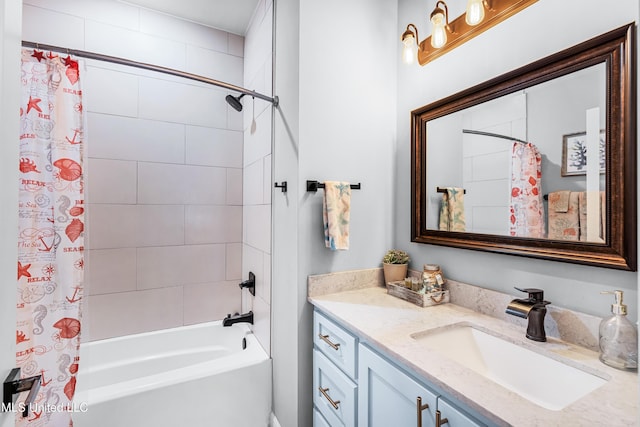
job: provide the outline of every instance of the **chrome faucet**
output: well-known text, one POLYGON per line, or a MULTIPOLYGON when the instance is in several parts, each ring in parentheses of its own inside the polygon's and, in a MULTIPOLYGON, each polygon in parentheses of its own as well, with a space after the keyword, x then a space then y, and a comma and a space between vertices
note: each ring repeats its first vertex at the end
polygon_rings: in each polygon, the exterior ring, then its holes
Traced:
POLYGON ((551 303, 544 300, 544 290, 532 288, 521 289, 516 287, 515 289, 519 291, 528 293, 528 299, 514 299, 507 305, 506 313, 523 318, 528 319, 528 325, 526 333, 526 337, 531 340, 543 342, 546 341, 546 335, 544 327, 544 319, 547 311, 546 306, 551 303))

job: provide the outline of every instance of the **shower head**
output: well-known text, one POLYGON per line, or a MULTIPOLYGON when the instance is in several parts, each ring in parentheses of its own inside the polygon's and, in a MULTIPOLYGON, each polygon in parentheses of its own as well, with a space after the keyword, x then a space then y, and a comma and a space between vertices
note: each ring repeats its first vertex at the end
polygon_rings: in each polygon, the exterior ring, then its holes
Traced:
POLYGON ((240 103, 240 99, 246 94, 241 94, 240 96, 236 97, 235 97, 231 95, 227 95, 225 99, 228 104, 236 110, 240 112, 242 111, 243 107, 244 106, 240 103))

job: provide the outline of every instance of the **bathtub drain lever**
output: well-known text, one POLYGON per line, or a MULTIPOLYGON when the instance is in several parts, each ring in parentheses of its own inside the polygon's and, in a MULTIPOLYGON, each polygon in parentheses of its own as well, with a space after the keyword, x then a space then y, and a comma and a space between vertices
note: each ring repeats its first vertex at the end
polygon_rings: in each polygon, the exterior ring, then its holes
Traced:
POLYGON ((249 272, 249 279, 245 281, 240 283, 239 286, 241 289, 244 288, 248 288, 250 292, 254 297, 255 295, 255 274, 251 272, 249 272))

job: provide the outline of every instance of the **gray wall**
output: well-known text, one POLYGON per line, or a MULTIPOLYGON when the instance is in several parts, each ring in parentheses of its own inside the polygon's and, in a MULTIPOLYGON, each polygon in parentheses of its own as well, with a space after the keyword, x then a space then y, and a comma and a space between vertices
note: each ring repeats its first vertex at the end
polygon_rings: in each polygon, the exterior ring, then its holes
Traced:
MULTIPOLYGON (((461 281, 514 294, 513 286, 543 288, 547 299, 556 305, 600 316, 608 315, 612 298, 600 295, 601 290, 624 289, 632 321, 637 320, 637 273, 458 249, 411 243, 410 238, 410 111, 571 46, 638 19, 638 2, 634 0, 623 0, 616 2, 616 7, 604 8, 596 0, 555 2, 551 0, 541 0, 515 16, 423 67, 417 66, 407 67, 398 60, 398 148, 396 160, 396 184, 394 244, 408 251, 414 261, 411 267, 418 268, 425 262, 440 264, 446 276, 461 281), (566 25, 574 16, 580 10, 580 25, 566 25), (544 43, 542 36, 540 25, 544 25, 544 43)), ((416 24, 422 35, 427 34, 428 24, 424 18, 426 12, 434 7, 436 1, 400 0, 399 5, 397 34, 401 34, 409 22, 416 24)))
POLYGON ((376 267, 393 240, 394 163, 396 122, 395 115, 396 50, 399 36, 396 32, 397 0, 308 1, 278 0, 276 6, 275 93, 281 98, 275 121, 274 181, 288 180, 290 190, 285 196, 278 191, 274 193, 273 206, 274 211, 272 305, 272 353, 274 360, 274 412, 283 427, 311 426, 312 349, 311 324, 312 310, 307 301, 307 276, 314 273, 376 267), (342 180, 362 184, 362 189, 352 192, 350 239, 350 250, 333 252, 324 247, 321 204, 323 192, 307 193, 304 184, 306 180, 342 180))

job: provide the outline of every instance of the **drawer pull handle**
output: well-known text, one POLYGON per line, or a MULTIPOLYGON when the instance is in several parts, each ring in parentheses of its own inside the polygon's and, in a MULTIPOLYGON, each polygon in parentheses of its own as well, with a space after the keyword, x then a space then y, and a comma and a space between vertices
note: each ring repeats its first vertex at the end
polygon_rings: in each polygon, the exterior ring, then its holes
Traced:
POLYGON ((329 396, 327 392, 328 392, 329 388, 325 388, 319 387, 319 390, 322 394, 329 402, 333 407, 335 410, 339 409, 340 400, 335 401, 329 396))
POLYGON ((441 418, 441 413, 438 409, 436 412, 436 418, 435 423, 436 427, 440 427, 441 426, 448 423, 448 419, 446 418, 441 418))
POLYGON ((422 399, 419 395, 416 399, 417 419, 417 427, 422 427, 422 411, 425 409, 429 408, 429 407, 428 403, 422 404, 422 399))
POLYGON ((340 343, 333 343, 333 342, 329 340, 329 335, 322 335, 320 332, 319 334, 319 338, 321 339, 335 350, 337 351, 340 345, 340 343))

